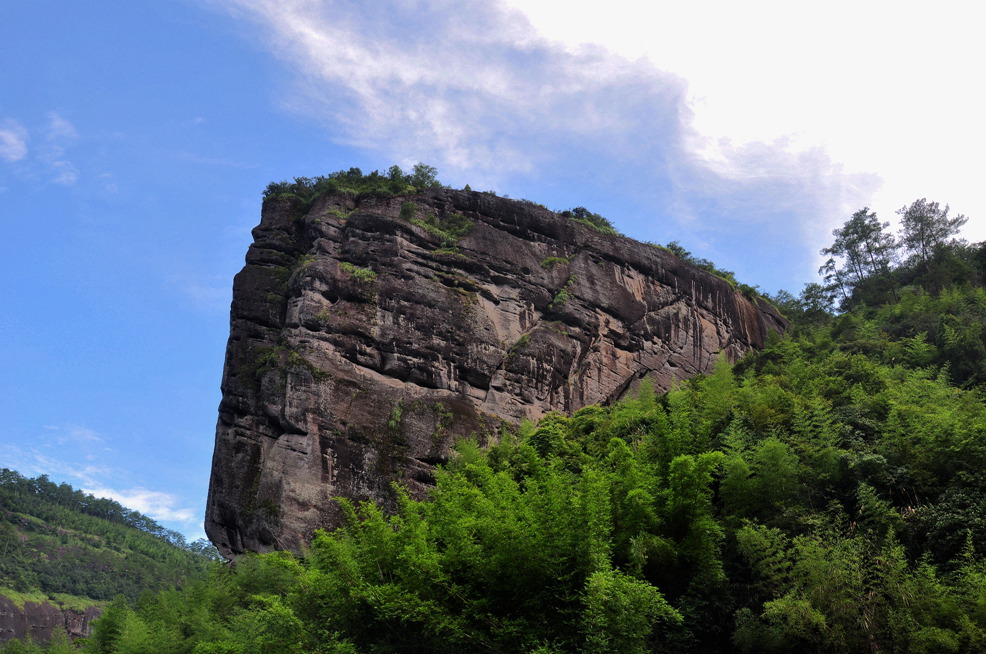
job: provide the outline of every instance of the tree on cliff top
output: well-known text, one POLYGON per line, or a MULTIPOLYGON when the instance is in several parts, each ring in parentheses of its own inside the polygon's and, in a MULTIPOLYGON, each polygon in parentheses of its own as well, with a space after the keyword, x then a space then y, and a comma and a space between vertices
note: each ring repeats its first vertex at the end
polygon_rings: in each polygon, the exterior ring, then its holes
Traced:
POLYGON ((962 214, 950 218, 948 204, 942 209, 937 202, 929 202, 924 198, 914 201, 910 206, 903 207, 897 212, 901 217, 901 244, 926 270, 936 248, 949 242, 950 238, 957 235, 962 226, 966 224, 968 218, 962 214))
POLYGON ((835 240, 832 245, 821 250, 821 254, 844 259, 843 275, 848 275, 854 284, 860 284, 867 276, 888 274, 896 251, 897 243, 893 235, 883 231, 889 226, 889 222, 879 222, 875 213, 865 207, 858 211, 841 227, 832 231, 835 240))

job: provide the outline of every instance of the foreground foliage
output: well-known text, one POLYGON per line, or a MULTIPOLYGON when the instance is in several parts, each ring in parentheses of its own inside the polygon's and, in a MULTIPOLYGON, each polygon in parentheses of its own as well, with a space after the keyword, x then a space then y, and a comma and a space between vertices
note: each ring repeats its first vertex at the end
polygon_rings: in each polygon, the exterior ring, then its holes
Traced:
POLYGON ((911 258, 895 265, 893 244, 869 210, 859 212, 835 235, 827 285, 809 285, 798 300, 787 294, 774 299, 798 324, 734 366, 720 360, 713 373, 683 383, 660 397, 642 383, 638 396, 607 407, 589 406, 569 418, 554 414, 501 435, 495 443, 462 442, 425 502, 399 494, 399 511, 389 516, 373 505, 343 502, 346 526, 318 534, 303 558, 281 553, 243 557, 231 566, 214 566, 207 579, 111 604, 82 651, 103 654, 155 652, 202 654, 264 653, 513 652, 544 654, 578 652, 986 652, 986 331, 986 247, 947 240, 962 222, 923 200, 913 204, 901 239, 911 258), (835 318, 828 312, 838 290, 846 313, 835 318))
POLYGON ((720 361, 713 374, 689 381, 659 398, 644 384, 638 397, 608 407, 590 406, 567 418, 552 414, 485 448, 467 440, 439 477, 428 502, 402 497, 397 515, 388 516, 371 504, 346 504, 347 526, 318 536, 303 559, 280 553, 246 557, 188 588, 143 595, 133 606, 120 599, 109 608, 84 652, 541 652, 860 652, 970 652, 986 650, 986 410, 979 388, 960 389, 950 379, 950 364, 924 332, 887 331, 922 312, 924 306, 986 307, 981 290, 968 288, 928 299, 919 294, 877 311, 847 314, 826 326, 774 341, 735 366, 720 361))

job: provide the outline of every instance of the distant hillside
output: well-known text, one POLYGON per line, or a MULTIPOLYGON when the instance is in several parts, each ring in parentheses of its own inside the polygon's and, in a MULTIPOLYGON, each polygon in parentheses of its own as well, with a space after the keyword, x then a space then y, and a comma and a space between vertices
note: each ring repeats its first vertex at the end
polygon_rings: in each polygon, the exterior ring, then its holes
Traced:
POLYGON ((214 548, 203 541, 187 544, 181 534, 165 529, 151 519, 112 500, 94 497, 65 484, 55 484, 44 475, 32 479, 6 468, 0 469, 0 642, 30 634, 35 640, 46 641, 61 627, 75 637, 87 634, 89 621, 101 612, 102 604, 121 594, 133 602, 144 590, 160 590, 180 586, 191 577, 203 575, 209 560, 216 556, 214 548))

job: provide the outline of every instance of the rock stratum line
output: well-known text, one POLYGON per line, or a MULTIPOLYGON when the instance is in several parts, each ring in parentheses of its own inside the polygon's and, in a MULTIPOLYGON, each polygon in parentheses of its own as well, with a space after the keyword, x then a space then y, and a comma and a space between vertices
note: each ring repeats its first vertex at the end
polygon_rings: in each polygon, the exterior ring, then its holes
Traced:
POLYGON ((660 392, 684 378, 710 371, 719 355, 732 360, 763 345, 770 331, 783 331, 787 323, 768 302, 747 298, 724 280, 689 264, 664 249, 595 230, 532 203, 477 192, 437 189, 402 197, 323 195, 309 205, 291 198, 267 199, 242 271, 235 277, 205 532, 225 556, 278 549, 301 552, 317 528, 333 528, 342 519, 336 496, 393 504, 395 480, 417 495, 424 493, 456 439, 475 434, 481 441, 495 436, 501 425, 617 400, 648 376, 660 392))

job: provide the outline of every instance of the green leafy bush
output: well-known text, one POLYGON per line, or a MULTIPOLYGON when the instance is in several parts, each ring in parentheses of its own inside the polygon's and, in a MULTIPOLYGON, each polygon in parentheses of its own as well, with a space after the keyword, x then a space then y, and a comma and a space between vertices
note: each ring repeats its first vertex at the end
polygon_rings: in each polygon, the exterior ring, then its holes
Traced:
POLYGON ((566 281, 564 285, 557 292, 548 307, 551 309, 561 306, 569 300, 571 296, 569 289, 576 279, 576 275, 571 275, 566 281))
POLYGON ((552 256, 547 258, 540 263, 541 268, 550 269, 557 265, 561 265, 570 263, 570 258, 552 256))
POLYGON ((439 219, 434 213, 429 213, 425 220, 413 219, 411 223, 423 229, 430 234, 441 239, 441 247, 455 252, 454 248, 456 247, 460 239, 467 235, 474 228, 474 224, 466 217, 460 214, 452 214, 439 219))
POLYGON ((577 207, 560 212, 559 214, 603 234, 618 235, 619 233, 608 219, 598 214, 589 211, 584 207, 577 207))
POLYGON ((358 282, 365 284, 371 284, 377 280, 377 273, 369 268, 360 267, 348 262, 342 261, 339 264, 339 268, 352 277, 358 282))
POLYGON ((399 216, 401 219, 410 221, 414 217, 417 207, 415 203, 411 201, 406 201, 408 202, 403 203, 401 207, 399 216))

